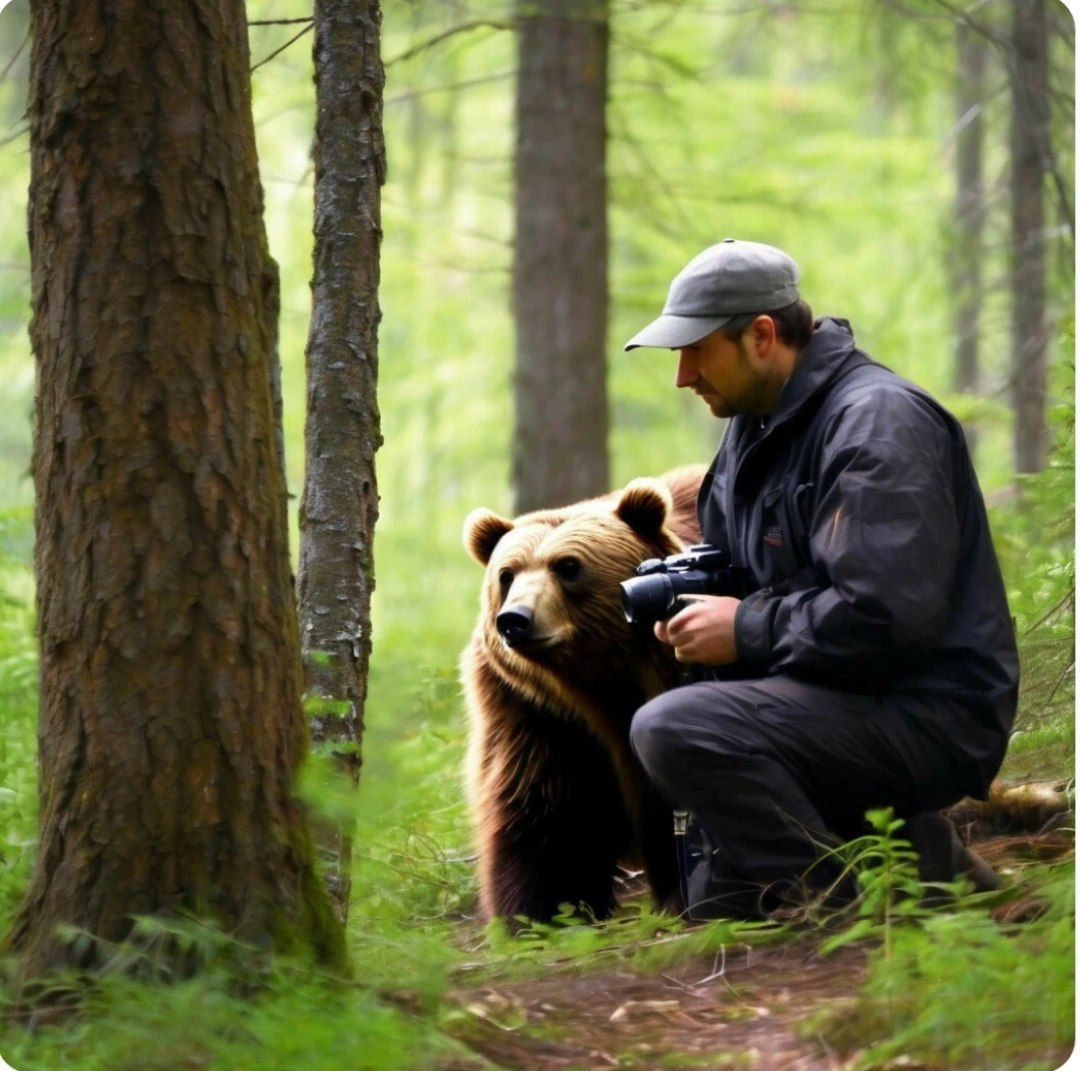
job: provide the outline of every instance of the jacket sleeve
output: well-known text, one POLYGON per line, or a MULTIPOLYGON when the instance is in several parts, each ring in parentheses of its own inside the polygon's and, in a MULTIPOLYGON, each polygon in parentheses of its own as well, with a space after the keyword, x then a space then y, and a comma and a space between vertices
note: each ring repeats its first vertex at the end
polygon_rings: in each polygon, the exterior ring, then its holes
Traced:
POLYGON ((925 400, 906 392, 879 392, 852 400, 833 420, 824 441, 810 534, 812 567, 784 585, 755 593, 742 602, 734 619, 738 662, 762 672, 804 671, 835 676, 861 678, 886 672, 895 661, 931 641, 944 625, 959 551, 961 523, 955 498, 954 450, 943 418, 925 400))

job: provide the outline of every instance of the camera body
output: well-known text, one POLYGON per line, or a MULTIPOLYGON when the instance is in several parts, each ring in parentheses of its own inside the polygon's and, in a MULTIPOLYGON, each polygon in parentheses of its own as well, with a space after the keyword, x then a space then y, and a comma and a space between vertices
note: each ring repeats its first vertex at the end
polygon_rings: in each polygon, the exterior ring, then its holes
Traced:
POLYGON ((710 544, 696 544, 679 554, 662 559, 648 559, 636 568, 636 576, 621 583, 621 598, 626 620, 632 624, 650 624, 670 617, 685 605, 680 598, 685 595, 741 595, 746 587, 747 571, 732 565, 730 555, 725 551, 710 544))

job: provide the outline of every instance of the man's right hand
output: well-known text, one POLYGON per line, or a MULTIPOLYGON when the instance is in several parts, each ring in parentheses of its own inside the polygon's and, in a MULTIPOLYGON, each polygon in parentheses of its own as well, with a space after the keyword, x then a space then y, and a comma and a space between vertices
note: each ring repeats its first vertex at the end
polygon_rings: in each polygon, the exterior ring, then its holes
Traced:
POLYGON ((736 661, 734 621, 740 600, 729 596, 692 596, 687 599, 688 605, 667 621, 657 621, 653 630, 657 639, 674 647, 675 656, 678 662, 714 666, 728 665, 736 661))

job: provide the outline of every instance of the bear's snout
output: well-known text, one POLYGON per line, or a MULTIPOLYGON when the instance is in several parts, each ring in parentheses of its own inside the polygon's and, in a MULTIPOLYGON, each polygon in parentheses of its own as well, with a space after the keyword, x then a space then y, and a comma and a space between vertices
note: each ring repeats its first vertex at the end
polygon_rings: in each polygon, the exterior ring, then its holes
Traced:
POLYGON ((531 634, 534 616, 532 609, 527 606, 519 605, 504 610, 497 615, 496 622, 497 629, 507 646, 513 648, 528 639, 531 634))

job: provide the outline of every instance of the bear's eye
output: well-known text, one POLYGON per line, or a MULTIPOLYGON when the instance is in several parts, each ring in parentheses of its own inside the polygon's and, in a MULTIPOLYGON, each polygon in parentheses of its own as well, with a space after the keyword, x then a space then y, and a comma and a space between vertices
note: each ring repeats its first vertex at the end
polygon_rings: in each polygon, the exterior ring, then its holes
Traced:
POLYGON ((553 571, 562 579, 567 581, 571 581, 577 578, 581 570, 581 562, 577 559, 572 557, 568 557, 556 561, 552 566, 553 571))
POLYGON ((514 579, 514 574, 512 570, 508 568, 503 568, 499 574, 499 584, 504 593, 509 589, 514 579))

